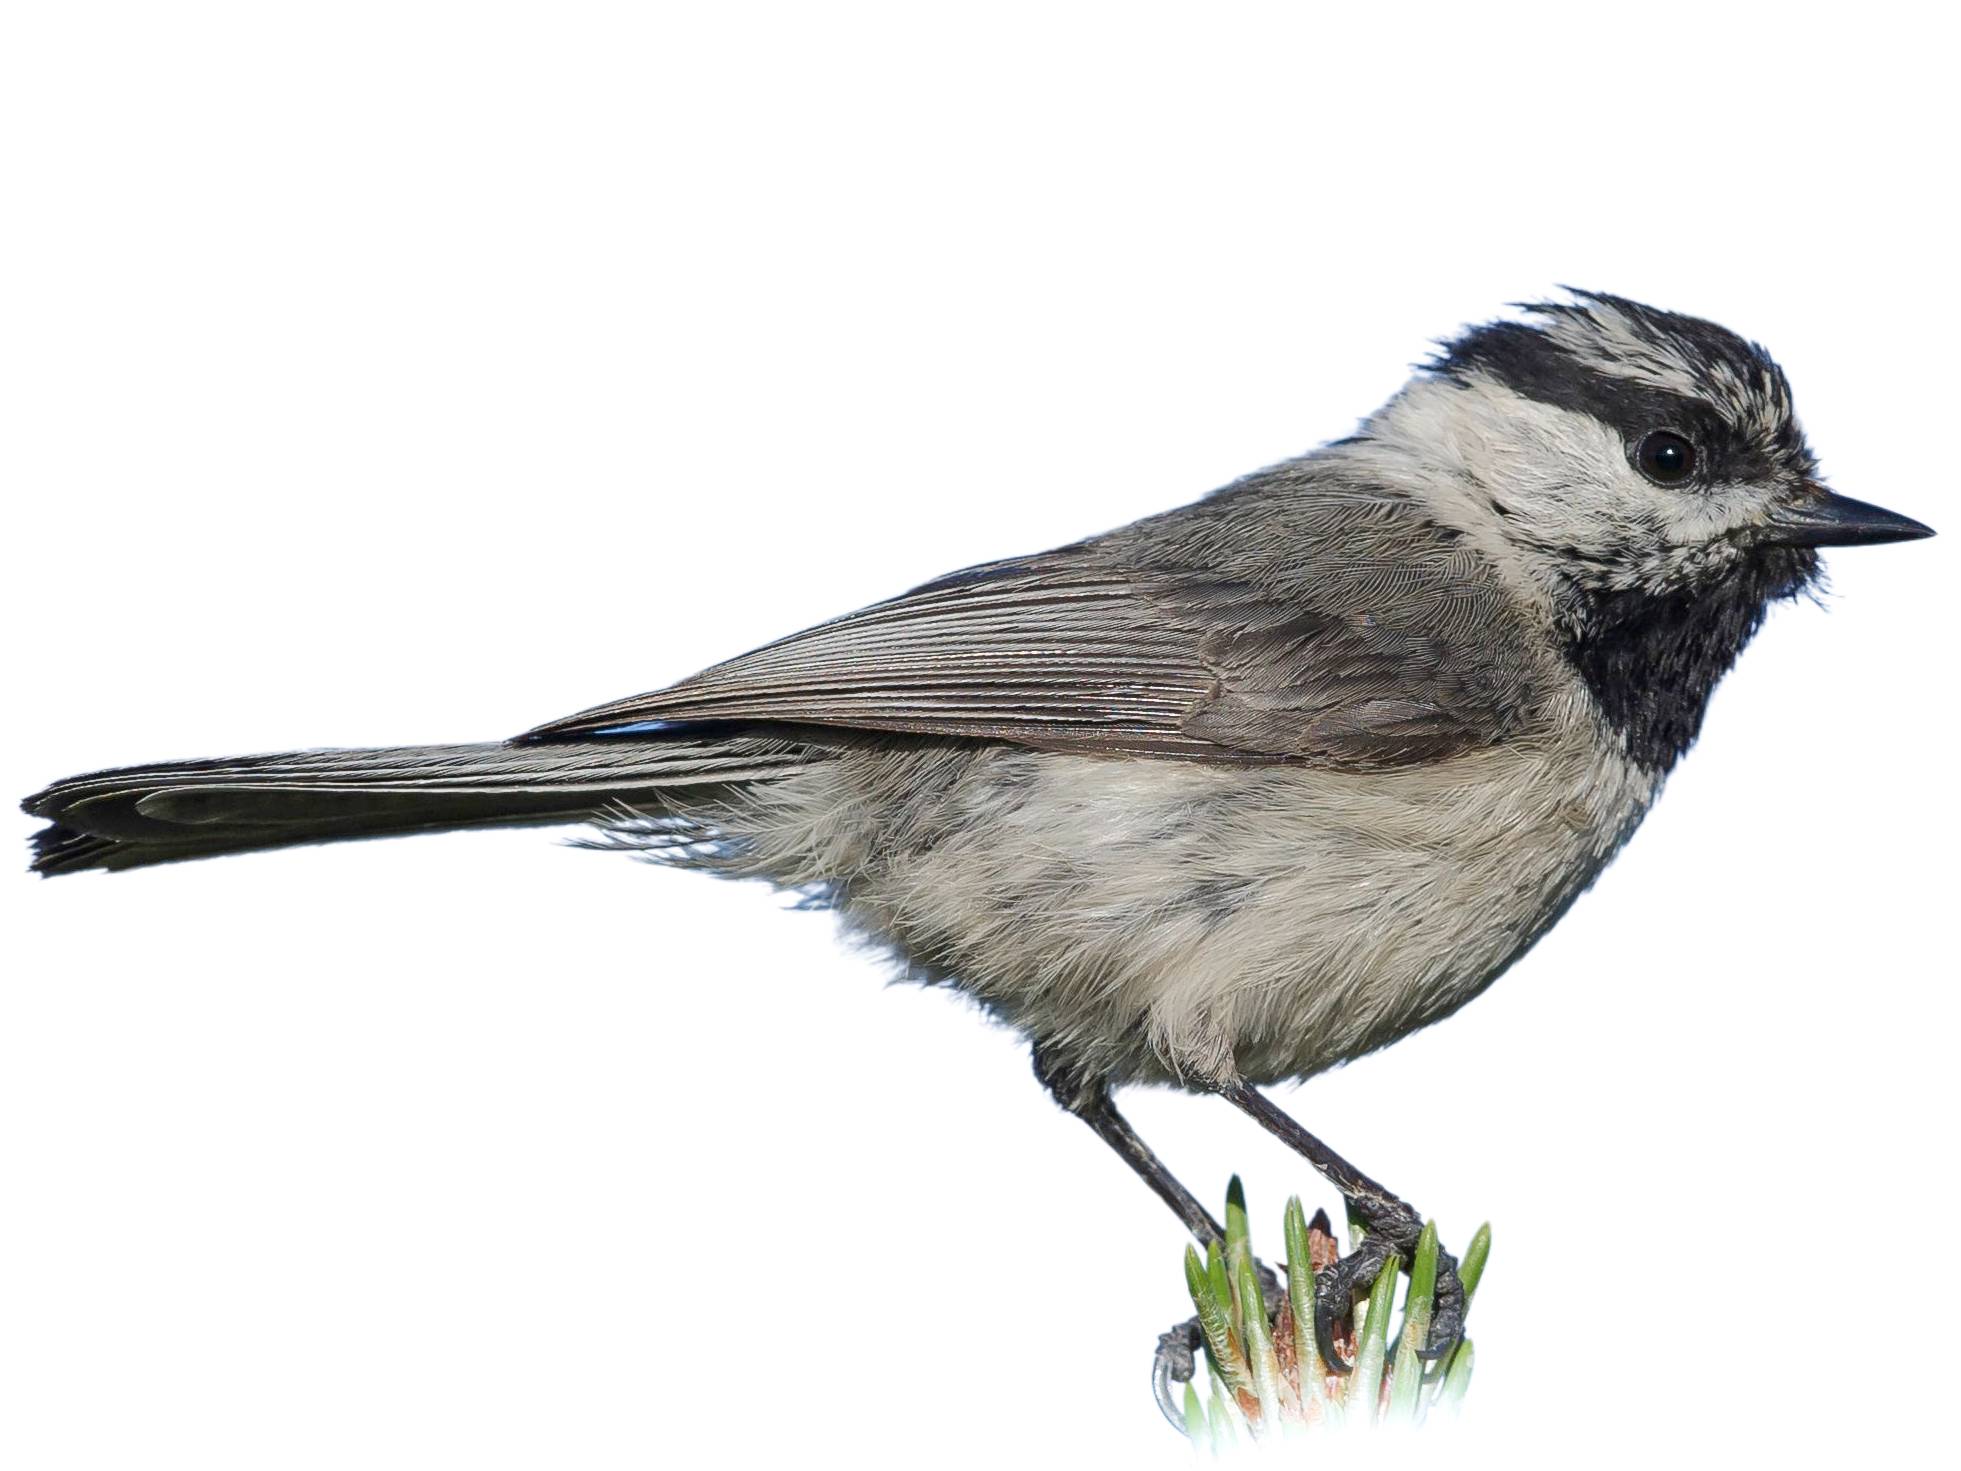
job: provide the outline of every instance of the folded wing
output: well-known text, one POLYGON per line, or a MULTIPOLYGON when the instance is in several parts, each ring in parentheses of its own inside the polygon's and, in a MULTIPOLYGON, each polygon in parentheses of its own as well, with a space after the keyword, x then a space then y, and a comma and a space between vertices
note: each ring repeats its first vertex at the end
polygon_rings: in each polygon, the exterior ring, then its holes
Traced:
POLYGON ((1094 542, 973 568, 755 650, 658 691, 599 706, 529 732, 526 741, 621 735, 716 723, 811 725, 1007 741, 1049 750, 1240 762, 1309 761, 1374 769, 1432 759, 1505 737, 1530 694, 1521 664, 1502 643, 1479 635, 1501 611, 1499 589, 1466 566, 1383 551, 1374 558, 1345 553, 1300 577, 1245 580, 1136 562, 1094 542))

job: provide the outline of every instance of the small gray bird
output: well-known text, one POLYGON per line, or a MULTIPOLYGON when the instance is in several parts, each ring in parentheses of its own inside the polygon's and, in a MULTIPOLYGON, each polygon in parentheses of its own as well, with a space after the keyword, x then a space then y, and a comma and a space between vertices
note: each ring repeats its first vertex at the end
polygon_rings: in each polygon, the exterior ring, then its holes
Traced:
MULTIPOLYGON (((1306 1155, 1368 1226, 1364 1249, 1322 1279, 1316 1324, 1332 1364, 1331 1327, 1393 1250, 1409 1261, 1419 1216, 1276 1109, 1255 1086, 1312 1075, 1452 1013, 1485 988, 1551 925, 1624 843, 1697 733, 1713 688, 1776 601, 1801 593, 1818 576, 1817 548, 1924 538, 1928 527, 1821 486, 1780 369, 1762 349, 1713 324, 1606 295, 1578 292, 1459 335, 1350 437, 1244 478, 1199 502, 1061 549, 975 567, 802 632, 661 690, 596 707, 502 743, 299 753, 125 768, 64 780, 32 798, 38 872, 115 869, 293 844, 490 825, 594 822, 593 844, 717 874, 760 878, 827 903, 921 980, 955 985, 1031 1039, 1037 1075, 1205 1239, 1223 1233, 1113 1108, 1113 1086, 1152 1082, 1223 1095, 1306 1155)), ((1447 1260, 1429 1352, 1448 1347, 1461 1321, 1461 1292, 1447 1260)))

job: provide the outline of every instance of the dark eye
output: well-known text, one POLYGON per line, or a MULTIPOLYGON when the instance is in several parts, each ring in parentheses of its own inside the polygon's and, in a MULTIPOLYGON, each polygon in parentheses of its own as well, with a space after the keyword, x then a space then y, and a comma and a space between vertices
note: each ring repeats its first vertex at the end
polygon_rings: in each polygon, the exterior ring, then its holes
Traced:
POLYGON ((1636 454, 1637 467, 1650 479, 1663 484, 1677 483, 1687 478, 1695 466, 1695 448, 1684 436, 1668 431, 1656 431, 1647 435, 1639 444, 1636 454))

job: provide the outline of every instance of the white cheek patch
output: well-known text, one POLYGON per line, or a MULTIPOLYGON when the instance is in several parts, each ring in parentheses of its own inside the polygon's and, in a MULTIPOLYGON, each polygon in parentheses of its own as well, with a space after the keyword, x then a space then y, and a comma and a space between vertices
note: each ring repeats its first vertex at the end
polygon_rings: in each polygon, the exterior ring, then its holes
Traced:
POLYGON ((1755 519, 1770 493, 1762 486, 1674 487, 1656 485, 1635 468, 1620 434, 1586 413, 1531 400, 1495 380, 1415 383, 1368 425, 1383 457, 1427 465, 1423 497, 1446 522, 1466 532, 1517 581, 1528 581, 1539 595, 1558 602, 1561 589, 1575 585, 1612 589, 1677 585, 1734 558, 1723 534, 1755 519))

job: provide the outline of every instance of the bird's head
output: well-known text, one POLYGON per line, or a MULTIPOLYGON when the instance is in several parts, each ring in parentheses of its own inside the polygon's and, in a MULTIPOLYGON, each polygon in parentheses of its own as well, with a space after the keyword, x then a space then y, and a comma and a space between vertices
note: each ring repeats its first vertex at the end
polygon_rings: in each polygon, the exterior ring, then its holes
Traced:
POLYGON ((1826 489, 1793 411, 1788 379, 1764 349, 1713 323, 1600 293, 1572 292, 1571 300, 1525 306, 1519 318, 1478 326, 1453 339, 1349 444, 1371 467, 1480 548, 1547 616, 1629 751, 1647 766, 1665 770, 1695 738, 1710 692, 1776 600, 1801 593, 1817 578, 1819 547, 1900 541, 1932 534, 1917 521, 1826 489))
POLYGON ((1796 418, 1787 377, 1764 349, 1713 323, 1596 292, 1573 292, 1571 301, 1526 305, 1521 318, 1476 326, 1446 344, 1412 386, 1371 423, 1371 434, 1427 461, 1472 518, 1566 608, 1581 609, 1588 593, 1671 595, 1712 589, 1740 577, 1771 597, 1798 591, 1817 574, 1817 547, 1910 539, 1932 534, 1921 523, 1827 490, 1796 418))

